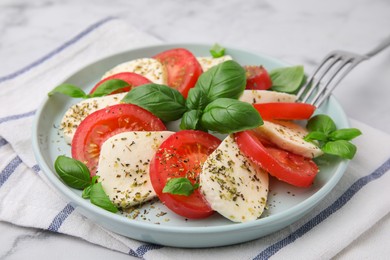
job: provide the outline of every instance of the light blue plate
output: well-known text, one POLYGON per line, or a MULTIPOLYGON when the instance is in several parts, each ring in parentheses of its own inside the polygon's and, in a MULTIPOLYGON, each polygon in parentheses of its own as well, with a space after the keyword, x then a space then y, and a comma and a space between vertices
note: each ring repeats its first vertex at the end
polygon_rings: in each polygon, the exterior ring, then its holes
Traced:
MULTIPOLYGON (((268 208, 260 219, 246 223, 234 223, 216 214, 209 218, 201 220, 188 220, 172 213, 159 202, 144 205, 139 211, 138 217, 134 218, 135 212, 114 214, 93 205, 87 200, 81 199, 81 192, 66 186, 54 171, 54 162, 57 156, 64 154, 70 156, 70 146, 65 144, 58 127, 63 115, 70 105, 79 101, 60 95, 54 95, 50 99, 46 97, 42 105, 37 111, 33 128, 33 147, 36 158, 42 170, 56 189, 60 191, 76 210, 98 224, 114 232, 128 237, 147 242, 169 246, 195 248, 221 246, 244 242, 264 236, 286 227, 299 219, 306 214, 324 198, 338 182, 347 167, 347 161, 341 161, 333 159, 321 163, 320 170, 313 185, 309 188, 296 188, 271 178, 270 185, 270 193, 268 199, 268 208), (160 214, 164 211, 168 214, 160 214)), ((171 44, 165 45, 151 46, 132 50, 114 55, 94 63, 74 74, 64 81, 78 86, 82 86, 87 90, 91 89, 94 85, 106 71, 120 63, 137 58, 150 57, 162 51, 177 47, 187 48, 197 56, 209 56, 210 45, 194 44, 171 44)), ((232 48, 227 48, 227 54, 231 55, 235 60, 244 65, 264 65, 267 69, 271 69, 289 65, 285 62, 266 56, 232 48)), ((350 127, 347 118, 342 108, 333 97, 321 107, 319 112, 329 114, 335 121, 338 127, 350 127)))

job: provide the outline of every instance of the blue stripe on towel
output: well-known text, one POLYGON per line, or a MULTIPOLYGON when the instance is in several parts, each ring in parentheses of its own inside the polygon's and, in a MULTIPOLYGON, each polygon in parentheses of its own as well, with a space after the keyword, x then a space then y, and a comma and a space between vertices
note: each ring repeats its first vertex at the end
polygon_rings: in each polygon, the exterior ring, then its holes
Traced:
POLYGON ((70 214, 74 211, 74 207, 69 204, 67 204, 55 217, 52 222, 48 228, 48 230, 55 232, 58 232, 59 229, 70 214))
POLYGON ((345 205, 359 190, 369 183, 381 177, 390 170, 390 159, 389 159, 373 172, 370 174, 359 179, 348 188, 332 205, 325 209, 294 232, 288 236, 270 246, 258 254, 254 259, 267 259, 276 253, 284 247, 292 243, 300 237, 308 232, 327 218, 345 205))
POLYGON ((34 110, 32 111, 20 114, 11 115, 6 117, 0 118, 0 124, 10 121, 17 120, 23 118, 29 117, 35 115, 36 111, 37 110, 34 110))
POLYGON ((135 251, 131 249, 130 250, 128 254, 135 257, 142 258, 147 252, 152 250, 157 249, 163 248, 163 246, 154 244, 144 244, 140 246, 135 251))
POLYGON ((30 64, 23 68, 5 76, 0 77, 0 83, 13 79, 27 72, 33 68, 43 63, 47 60, 59 53, 68 47, 74 44, 88 34, 107 22, 118 18, 114 17, 111 17, 111 16, 103 19, 93 24, 86 29, 57 48, 30 64))
POLYGON ((22 162, 22 161, 19 156, 16 156, 15 158, 11 160, 5 168, 1 171, 0 176, 0 187, 7 181, 10 176, 14 173, 16 169, 22 162))
POLYGON ((141 258, 133 249, 130 249, 129 253, 128 251, 128 255, 136 257, 141 258))
MULTIPOLYGON (((0 83, 13 79, 21 75, 37 66, 41 64, 70 46, 74 44, 93 31, 98 28, 102 25, 114 19, 117 19, 117 17, 107 17, 93 24, 83 31, 63 44, 59 47, 30 64, 23 68, 15 72, 5 76, 0 77, 0 83)), ((22 114, 18 114, 0 118, 0 124, 10 121, 16 120, 22 118, 23 118, 35 115, 36 110, 28 112, 22 114)))
POLYGON ((4 146, 5 145, 9 143, 4 139, 4 138, 0 137, 0 147, 4 146))
POLYGON ((137 255, 142 257, 143 256, 149 251, 151 250, 158 249, 162 248, 164 246, 153 244, 145 244, 137 248, 136 253, 137 251, 137 255))
POLYGON ((39 166, 40 165, 35 164, 37 165, 32 166, 32 170, 36 173, 37 173, 41 170, 39 166))

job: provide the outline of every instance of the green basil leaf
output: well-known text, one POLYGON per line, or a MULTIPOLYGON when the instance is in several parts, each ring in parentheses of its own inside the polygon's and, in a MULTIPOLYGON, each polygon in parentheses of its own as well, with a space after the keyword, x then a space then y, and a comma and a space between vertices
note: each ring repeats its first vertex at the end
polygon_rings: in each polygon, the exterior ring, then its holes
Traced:
POLYGON ((58 174, 63 181, 69 186, 73 188, 82 190, 87 187, 91 184, 90 173, 86 165, 79 161, 72 158, 61 155, 57 157, 57 158, 54 164, 55 169, 58 174))
POLYGON ((199 88, 200 90, 190 92, 187 98, 187 105, 190 109, 194 109, 201 110, 205 108, 204 105, 215 100, 219 98, 231 98, 236 99, 240 97, 244 90, 246 85, 246 80, 245 69, 241 65, 231 59, 222 63, 211 68, 207 71, 201 74, 194 88, 199 88), (204 99, 208 103, 202 102, 200 103, 203 107, 199 106, 197 99, 204 94, 204 99), (191 95, 195 95, 196 93, 196 97, 192 97, 191 95))
POLYGON ((187 109, 185 105, 185 100, 181 93, 175 89, 168 87, 168 86, 150 83, 145 85, 139 86, 131 90, 122 100, 122 102, 134 104, 139 106, 149 111, 158 117, 163 121, 167 122, 176 120, 182 117, 182 116, 187 109))
POLYGON ((208 104, 202 114, 201 121, 201 125, 207 129, 221 133, 225 133, 230 134, 236 132, 254 128, 259 126, 263 124, 262 118, 255 108, 251 104, 234 99, 224 98, 220 98, 208 104))
POLYGON ((304 81, 305 79, 304 69, 303 66, 294 66, 290 67, 278 68, 270 71, 270 77, 272 82, 272 86, 271 89, 275 91, 290 93, 293 93, 297 91, 304 81))
POLYGON ((86 199, 90 199, 90 193, 91 189, 94 184, 89 185, 88 187, 84 188, 83 192, 82 193, 82 198, 86 199))
POLYGON ((355 128, 347 128, 345 129, 339 129, 334 131, 329 134, 329 139, 332 140, 345 140, 349 141, 362 134, 360 130, 355 128))
POLYGON ((91 97, 99 97, 108 95, 115 91, 123 88, 129 86, 129 82, 128 84, 126 81, 118 79, 110 79, 112 80, 108 80, 99 85, 96 89, 91 95, 91 97))
POLYGON ((200 124, 200 119, 202 115, 202 112, 199 110, 191 110, 184 113, 182 119, 181 118, 180 129, 183 130, 204 130, 204 131, 206 130, 202 128, 200 124))
POLYGON ((114 213, 118 212, 118 211, 117 207, 113 204, 104 190, 101 183, 95 183, 97 184, 93 184, 89 192, 90 198, 91 203, 104 209, 114 213))
POLYGON ((313 117, 308 120, 306 127, 309 131, 317 131, 322 132, 327 135, 336 130, 336 126, 334 122, 328 115, 321 114, 313 117))
POLYGON ((97 181, 100 176, 96 175, 91 178, 91 185, 90 185, 83 190, 82 194, 82 198, 87 199, 91 198, 90 197, 90 192, 92 187, 97 181))
POLYGON ((100 177, 101 176, 96 175, 92 177, 91 180, 91 184, 93 184, 97 183, 97 182, 100 177))
POLYGON ((225 48, 216 43, 217 44, 214 44, 210 50, 210 54, 214 57, 212 58, 217 58, 221 57, 225 55, 225 48))
POLYGON ((199 187, 199 184, 197 184, 193 185, 190 180, 184 177, 180 177, 182 178, 173 178, 168 181, 163 189, 163 193, 168 193, 177 195, 181 195, 188 196, 192 194, 197 187, 199 187))
POLYGON ((74 85, 64 83, 66 84, 62 84, 56 87, 51 91, 48 94, 49 97, 56 93, 64 94, 65 95, 75 98, 88 98, 89 96, 80 88, 74 85))
POLYGON ((189 89, 188 95, 186 101, 186 105, 188 109, 193 110, 202 110, 206 107, 209 102, 207 95, 201 88, 194 88, 196 87, 189 89))
POLYGON ((322 141, 326 141, 328 140, 328 136, 324 133, 320 131, 311 131, 313 132, 309 132, 304 138, 305 141, 311 141, 315 140, 322 141))
POLYGON ((345 159, 351 159, 353 158, 355 154, 357 149, 355 145, 348 141, 344 140, 338 140, 336 141, 332 141, 325 143, 321 149, 325 153, 334 155, 339 156, 345 159))

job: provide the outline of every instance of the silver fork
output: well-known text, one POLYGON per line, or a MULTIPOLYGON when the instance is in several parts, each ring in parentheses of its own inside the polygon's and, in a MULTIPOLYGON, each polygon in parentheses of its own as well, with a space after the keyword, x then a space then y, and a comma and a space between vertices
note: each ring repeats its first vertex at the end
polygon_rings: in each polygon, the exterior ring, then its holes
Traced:
POLYGON ((330 52, 321 62, 307 81, 305 85, 301 88, 297 94, 297 102, 309 103, 318 107, 324 102, 342 79, 357 65, 361 62, 370 58, 386 48, 390 45, 390 37, 388 37, 380 44, 369 52, 364 55, 357 54, 345 51, 338 51, 338 50, 330 52))

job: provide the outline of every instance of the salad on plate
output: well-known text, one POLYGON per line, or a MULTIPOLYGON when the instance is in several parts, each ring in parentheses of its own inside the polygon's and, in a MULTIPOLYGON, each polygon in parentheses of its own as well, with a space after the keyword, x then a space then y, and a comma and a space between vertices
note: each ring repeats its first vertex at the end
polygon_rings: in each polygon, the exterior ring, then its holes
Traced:
POLYGON ((304 189, 312 185, 320 169, 317 160, 325 154, 352 160, 357 148, 350 141, 361 134, 358 129, 351 128, 337 129, 336 124, 328 115, 318 113, 313 105, 298 102, 295 94, 305 81, 303 66, 292 66, 268 70, 260 64, 256 65, 239 64, 234 57, 226 54, 223 47, 215 45, 210 49, 211 57, 197 57, 186 48, 168 49, 153 56, 136 59, 117 65, 103 74, 88 94, 82 88, 71 84, 62 84, 50 91, 49 96, 63 94, 83 100, 72 105, 63 116, 59 128, 65 142, 71 146, 71 153, 58 156, 54 164, 55 171, 68 186, 82 191, 82 196, 93 204, 112 212, 133 210, 158 198, 169 210, 186 219, 199 219, 218 214, 234 222, 247 222, 259 219, 268 206, 269 184, 270 178, 304 189))

